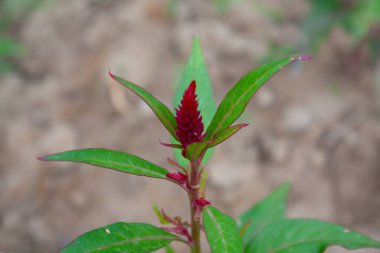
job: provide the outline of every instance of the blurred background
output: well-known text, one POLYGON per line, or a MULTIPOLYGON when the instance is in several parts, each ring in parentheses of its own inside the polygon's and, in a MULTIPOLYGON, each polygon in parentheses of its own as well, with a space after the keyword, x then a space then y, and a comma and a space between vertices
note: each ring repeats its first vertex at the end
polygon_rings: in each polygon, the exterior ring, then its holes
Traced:
MULTIPOLYGON (((118 221, 158 223, 151 206, 154 201, 170 215, 188 216, 188 205, 185 193, 172 184, 152 179, 146 179, 78 164, 39 162, 36 157, 45 154, 86 147, 101 147, 120 150, 137 155, 172 170, 165 159, 172 156, 171 150, 160 145, 159 140, 168 141, 169 137, 165 129, 143 102, 108 77, 108 69, 144 87, 169 106, 173 100, 175 83, 190 52, 193 34, 200 36, 217 104, 241 76, 258 65, 285 55, 301 53, 314 55, 313 61, 296 64, 282 71, 257 93, 241 120, 251 125, 217 148, 209 164, 208 198, 222 210, 236 217, 284 181, 290 181, 293 186, 289 201, 288 216, 315 218, 338 223, 380 239, 380 42, 380 0, 293 0, 243 1, 219 0, 209 1, 143 0, 1 0, 0 5, 0 253, 27 253, 56 252, 75 237, 91 229, 118 221)), ((347 252, 337 246, 327 252, 347 252)), ((380 252, 375 250, 362 250, 356 252, 380 252)))

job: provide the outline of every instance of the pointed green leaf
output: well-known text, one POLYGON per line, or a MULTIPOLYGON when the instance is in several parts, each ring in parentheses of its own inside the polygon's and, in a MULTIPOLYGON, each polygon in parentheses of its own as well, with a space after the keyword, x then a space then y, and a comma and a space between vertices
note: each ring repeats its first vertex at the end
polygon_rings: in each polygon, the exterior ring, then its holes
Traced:
POLYGON ((164 224, 170 224, 170 221, 166 219, 166 218, 163 214, 161 210, 157 205, 156 203, 153 203, 152 207, 156 215, 159 220, 160 224, 166 225, 164 224))
POLYGON ((173 114, 168 107, 143 88, 122 78, 112 74, 113 73, 109 72, 110 76, 115 80, 132 91, 133 92, 146 102, 146 103, 153 111, 159 119, 175 139, 178 140, 176 133, 177 124, 175 118, 173 114))
POLYGON ((140 176, 145 176, 149 177, 166 179, 168 171, 165 169, 141 158, 133 155, 118 151, 109 150, 107 149, 90 148, 86 149, 73 150, 55 154, 49 155, 39 158, 40 160, 47 161, 67 161, 84 163, 101 167, 112 169, 118 171, 132 174, 140 176))
POLYGON ((298 219, 288 219, 279 221, 268 226, 259 233, 249 245, 246 252, 255 253, 321 253, 328 247, 334 245, 338 245, 348 249, 356 249, 369 247, 380 248, 380 243, 372 239, 357 232, 346 229, 338 225, 316 220, 298 219))
MULTIPOLYGON (((173 108, 177 108, 181 101, 183 94, 186 89, 190 84, 192 80, 196 80, 197 87, 196 90, 197 97, 199 104, 199 109, 201 113, 203 122, 206 130, 210 123, 213 116, 216 110, 216 107, 213 95, 213 91, 210 79, 209 78, 200 42, 198 37, 194 37, 193 44, 190 56, 188 61, 183 71, 175 96, 173 104, 173 108)), ((181 150, 174 150, 175 156, 178 162, 181 166, 186 167, 188 162, 181 154, 181 150)), ((212 150, 211 149, 206 152, 203 161, 205 164, 212 154, 212 150)))
POLYGON ((215 135, 212 142, 208 146, 208 148, 218 145, 223 142, 229 138, 234 134, 240 130, 242 128, 248 126, 248 124, 239 124, 232 126, 221 131, 215 134, 215 135))
POLYGON ((248 103, 257 90, 277 72, 289 64, 295 61, 311 59, 307 56, 300 56, 298 57, 289 57, 277 60, 267 64, 265 64, 243 76, 230 90, 220 104, 206 132, 206 139, 212 139, 216 133, 225 129, 231 125, 236 120, 240 117, 248 103))
POLYGON ((135 253, 139 253, 152 252, 166 246, 171 242, 176 240, 180 240, 180 238, 161 229, 149 224, 137 223, 127 223, 119 222, 100 228, 88 232, 80 236, 63 249, 60 253, 77 253, 81 252, 92 253, 108 253, 112 252, 135 253))
POLYGON ((244 246, 256 235, 264 228, 270 224, 279 220, 285 219, 286 203, 287 198, 290 187, 290 183, 284 183, 273 191, 272 193, 254 205, 248 210, 239 217, 239 222, 238 222, 240 229, 246 229, 243 237, 244 246))
POLYGON ((239 234, 237 226, 234 220, 214 207, 209 206, 204 208, 203 215, 204 228, 206 233, 206 235, 213 253, 243 253, 242 240, 239 234))

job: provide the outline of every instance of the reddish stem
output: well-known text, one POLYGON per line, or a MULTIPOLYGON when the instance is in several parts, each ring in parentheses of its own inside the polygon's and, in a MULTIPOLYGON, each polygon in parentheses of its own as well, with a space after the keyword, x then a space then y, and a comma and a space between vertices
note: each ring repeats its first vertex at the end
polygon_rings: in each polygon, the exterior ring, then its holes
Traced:
POLYGON ((191 253, 199 253, 201 252, 200 245, 200 214, 199 210, 197 210, 196 206, 193 205, 194 201, 198 199, 199 197, 199 169, 200 165, 201 157, 197 159, 190 162, 191 166, 190 185, 189 189, 190 188, 188 192, 189 196, 191 212, 191 231, 192 241, 193 239, 191 246, 191 253))

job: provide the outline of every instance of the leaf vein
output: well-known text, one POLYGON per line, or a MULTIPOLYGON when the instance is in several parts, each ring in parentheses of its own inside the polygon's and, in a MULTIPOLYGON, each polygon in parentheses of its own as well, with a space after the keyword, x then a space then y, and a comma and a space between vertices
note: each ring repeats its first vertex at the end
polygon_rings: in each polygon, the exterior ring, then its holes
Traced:
POLYGON ((215 224, 215 226, 217 230, 218 233, 222 239, 222 243, 224 250, 225 253, 228 253, 227 245, 226 244, 226 240, 224 236, 223 231, 216 219, 212 212, 208 209, 206 210, 212 220, 215 224))

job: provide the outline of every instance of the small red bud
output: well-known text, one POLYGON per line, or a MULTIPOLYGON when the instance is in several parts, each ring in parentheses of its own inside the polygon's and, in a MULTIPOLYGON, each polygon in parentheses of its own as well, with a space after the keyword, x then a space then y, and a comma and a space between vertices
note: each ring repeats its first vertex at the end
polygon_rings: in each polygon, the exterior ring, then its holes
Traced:
POLYGON ((176 172, 178 173, 169 173, 165 176, 168 176, 166 177, 175 181, 176 181, 181 184, 185 184, 187 182, 188 178, 188 176, 180 172, 176 172))
POLYGON ((198 198, 200 199, 197 199, 192 203, 193 207, 197 208, 198 209, 202 209, 203 207, 211 204, 211 202, 203 198, 198 198))

